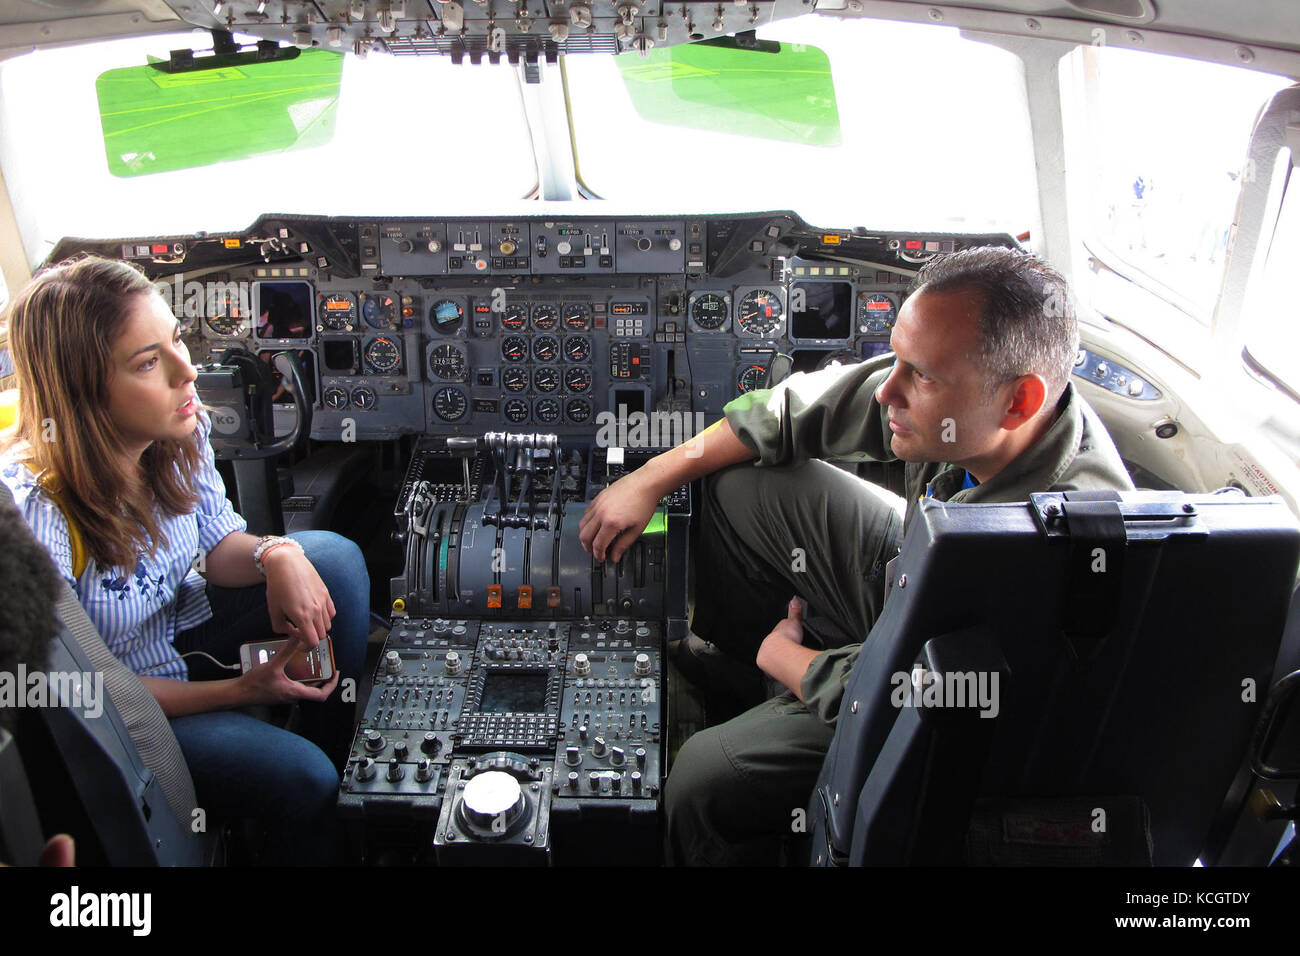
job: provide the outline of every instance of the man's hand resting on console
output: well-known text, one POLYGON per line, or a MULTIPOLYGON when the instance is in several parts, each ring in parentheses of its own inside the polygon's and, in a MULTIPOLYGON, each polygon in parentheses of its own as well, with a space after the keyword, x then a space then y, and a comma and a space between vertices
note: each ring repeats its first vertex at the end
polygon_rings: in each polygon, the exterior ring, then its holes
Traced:
POLYGON ((618 561, 630 545, 636 541, 651 519, 663 493, 644 469, 639 469, 619 479, 601 491, 587 508, 579 524, 579 538, 582 546, 600 560, 618 561))
POLYGON ((811 648, 803 646, 803 607, 801 601, 796 597, 789 602, 787 618, 780 621, 759 647, 755 663, 765 674, 781 683, 802 700, 801 683, 810 663, 820 652, 811 648))
POLYGON ((668 451, 656 456, 639 468, 605 488, 587 508, 580 522, 580 544, 599 560, 617 561, 645 529, 662 497, 681 486, 729 465, 753 460, 756 453, 737 438, 726 419, 720 419, 698 435, 668 451))

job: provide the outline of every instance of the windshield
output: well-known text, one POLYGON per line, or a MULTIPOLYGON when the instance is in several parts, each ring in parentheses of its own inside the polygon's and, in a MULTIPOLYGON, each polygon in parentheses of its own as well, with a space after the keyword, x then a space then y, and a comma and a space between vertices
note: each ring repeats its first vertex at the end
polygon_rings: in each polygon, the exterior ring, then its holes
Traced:
POLYGON ((930 26, 809 16, 757 28, 757 37, 821 51, 828 58, 838 107, 840 143, 778 141, 769 127, 784 125, 776 102, 765 120, 758 102, 748 131, 732 132, 668 125, 641 117, 614 57, 570 56, 565 61, 579 165, 585 186, 605 199, 635 202, 645 211, 674 212, 695 208, 721 212, 789 208, 816 225, 947 231, 1001 231, 1016 235, 1029 230, 1036 205, 1032 146, 1019 60, 1003 50, 962 38, 957 31, 930 26))
POLYGON ((113 175, 107 161, 96 86, 101 73, 146 62, 147 55, 165 59, 171 49, 212 45, 207 34, 172 34, 39 51, 0 63, 0 159, 30 264, 41 261, 60 237, 145 236, 244 228, 264 213, 407 215, 414 209, 481 213, 484 206, 524 198, 537 188, 536 165, 515 71, 507 65, 456 66, 446 57, 345 56, 333 138, 319 146, 195 168, 125 178, 113 175), (56 128, 48 121, 54 104, 60 117, 56 128))

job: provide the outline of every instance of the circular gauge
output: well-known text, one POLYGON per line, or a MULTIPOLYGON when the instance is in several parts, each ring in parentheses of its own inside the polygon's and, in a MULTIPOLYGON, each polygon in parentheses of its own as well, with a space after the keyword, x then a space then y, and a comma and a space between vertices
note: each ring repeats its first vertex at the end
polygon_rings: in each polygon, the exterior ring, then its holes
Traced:
POLYGON ((560 345, 556 337, 549 335, 541 335, 534 339, 532 345, 532 354, 535 360, 545 362, 553 361, 559 356, 560 345))
POLYGON ((503 407, 503 412, 507 420, 513 423, 522 423, 528 419, 530 411, 528 402, 524 399, 518 398, 514 398, 506 401, 503 407))
POLYGON ((706 293, 696 297, 691 304, 690 315, 697 327, 711 331, 715 331, 721 328, 727 320, 729 312, 728 302, 724 296, 716 293, 706 293))
POLYGON ((343 389, 336 386, 332 386, 324 390, 322 398, 325 407, 334 410, 340 410, 347 407, 349 400, 347 392, 343 389))
POLYGON ((520 336, 509 336, 502 341, 501 352, 504 359, 510 362, 520 362, 525 360, 529 353, 528 340, 520 336))
POLYGON ((543 304, 534 306, 532 316, 534 327, 539 330, 548 331, 555 329, 559 320, 558 310, 552 305, 543 304))
POLYGON ((565 414, 570 422, 579 423, 585 422, 590 418, 591 412, 591 406, 587 399, 579 398, 573 398, 568 401, 565 406, 565 414))
POLYGON ((501 318, 501 324, 504 329, 514 331, 522 330, 526 325, 528 317, 528 308, 521 304, 514 304, 507 307, 501 318))
POLYGON ((514 392, 521 392, 527 389, 529 382, 529 376, 527 368, 522 366, 507 366, 502 373, 502 384, 505 389, 514 392))
POLYGON ((561 413, 560 401, 553 398, 541 398, 534 404, 534 414, 537 421, 544 424, 550 424, 558 421, 561 413))
POLYGON ((387 293, 381 293, 374 295, 361 295, 361 313, 367 324, 374 328, 396 330, 402 326, 401 310, 397 298, 387 293))
POLYGON ((234 336, 242 334, 246 328, 246 321, 237 315, 237 308, 226 308, 226 309, 207 319, 208 326, 215 333, 222 336, 234 336))
POLYGON ((591 324, 590 308, 584 303, 565 303, 562 308, 562 316, 565 327, 572 331, 589 331, 591 324))
POLYGON ((859 297, 859 312, 860 332, 875 333, 885 333, 895 325, 897 313, 893 300, 887 295, 876 293, 862 293, 859 297))
POLYGON ((374 407, 377 401, 375 392, 370 387, 360 386, 352 390, 351 396, 352 404, 363 410, 368 410, 374 407))
POLYGON ((737 320, 743 330, 750 334, 765 337, 769 336, 779 327, 783 312, 781 301, 776 294, 768 290, 761 289, 752 291, 742 299, 737 310, 737 320))
POLYGON ((759 365, 751 365, 741 369, 738 376, 738 389, 740 393, 745 393, 762 388, 767 374, 767 369, 759 365))
POLYGON ((429 356, 430 371, 439 378, 459 381, 463 379, 466 373, 466 365, 464 353, 454 345, 444 344, 433 349, 429 356))
POLYGON ((564 354, 567 360, 574 362, 584 362, 590 359, 591 351, 590 341, 582 336, 568 336, 564 342, 564 354))
POLYGON ((450 299, 442 299, 433 303, 430 308, 429 315, 430 321, 436 331, 444 335, 453 334, 460 328, 464 315, 463 307, 458 303, 450 299))
POLYGON ((554 366, 542 366, 535 369, 533 382, 535 390, 548 393, 556 391, 560 384, 560 373, 554 366))
POLYGON ((444 421, 456 421, 463 417, 468 407, 468 403, 465 393, 460 389, 448 386, 440 389, 435 393, 433 404, 435 414, 444 421))
POLYGON ((399 347, 393 339, 385 336, 377 336, 366 344, 363 355, 366 362, 376 374, 386 374, 398 371, 401 364, 401 352, 399 347))
POLYGON ((319 296, 318 314, 320 322, 324 328, 336 331, 347 331, 354 327, 357 319, 357 305, 351 293, 333 293, 319 296))
POLYGON ((564 387, 571 392, 586 392, 592 385, 592 374, 586 367, 574 366, 565 370, 564 377, 564 387))

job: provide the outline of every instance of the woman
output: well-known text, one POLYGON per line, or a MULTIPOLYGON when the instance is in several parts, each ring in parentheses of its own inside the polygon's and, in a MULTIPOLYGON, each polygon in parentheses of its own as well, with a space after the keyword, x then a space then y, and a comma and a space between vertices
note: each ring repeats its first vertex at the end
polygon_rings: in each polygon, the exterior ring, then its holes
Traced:
POLYGON ((264 858, 271 862, 325 862, 335 859, 338 846, 334 815, 341 766, 350 740, 355 693, 342 700, 338 679, 358 678, 364 663, 369 586, 365 565, 357 545, 328 532, 308 532, 289 538, 254 538, 229 504, 208 443, 211 424, 193 389, 196 376, 174 315, 145 276, 128 264, 88 256, 40 273, 15 299, 9 310, 9 340, 19 392, 18 421, 0 440, 0 476, 12 489, 19 507, 114 654, 139 675, 170 720, 190 769, 205 817, 256 816, 270 832, 264 858), (285 675, 288 651, 313 647, 329 633, 337 672, 327 684, 312 688, 285 675), (240 706, 301 701, 302 733, 312 741, 234 710, 240 706), (274 637, 272 630, 291 639, 287 651, 237 677, 224 676, 223 668, 238 671, 240 644, 274 637))

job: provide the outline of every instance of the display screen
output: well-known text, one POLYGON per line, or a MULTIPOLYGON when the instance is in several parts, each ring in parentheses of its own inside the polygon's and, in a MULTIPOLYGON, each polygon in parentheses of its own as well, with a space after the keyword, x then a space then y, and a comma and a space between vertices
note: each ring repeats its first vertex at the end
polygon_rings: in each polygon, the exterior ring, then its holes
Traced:
POLYGON ((853 287, 847 282, 796 282, 792 289, 790 300, 791 337, 797 339, 834 340, 848 340, 852 335, 853 287))
POLYGON ((539 713, 545 711, 549 676, 547 672, 487 671, 481 700, 478 709, 478 713, 539 713))
POLYGON ((891 351, 891 345, 889 341, 869 341, 861 343, 861 351, 863 359, 868 359, 891 351))
POLYGON ((264 339, 309 339, 312 330, 313 316, 311 289, 307 283, 297 282, 261 282, 256 284, 255 292, 258 312, 257 335, 264 339))

